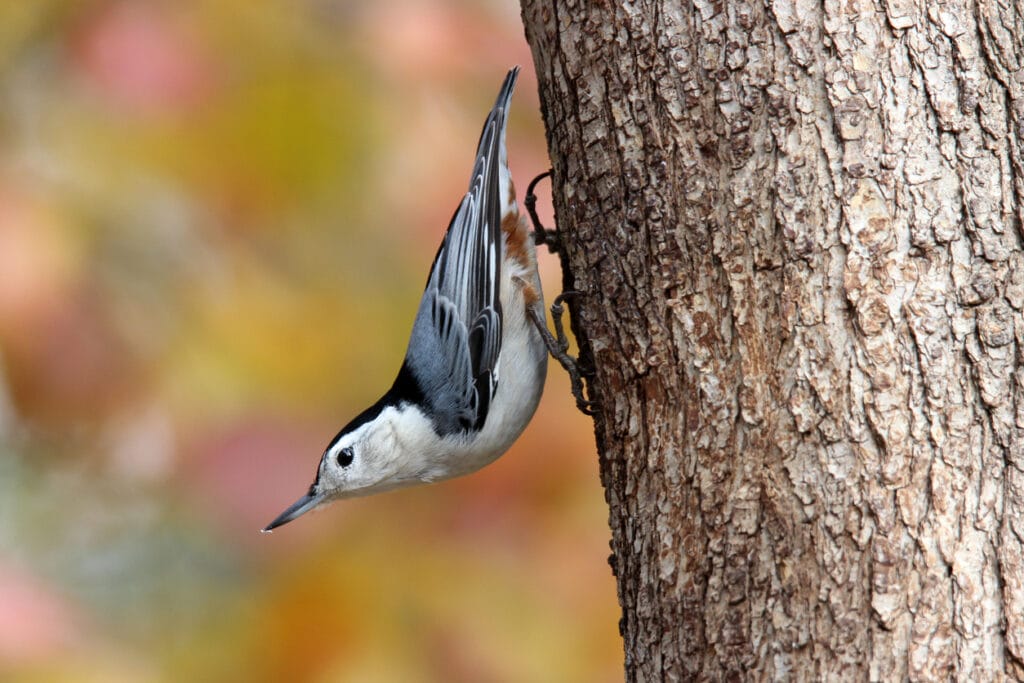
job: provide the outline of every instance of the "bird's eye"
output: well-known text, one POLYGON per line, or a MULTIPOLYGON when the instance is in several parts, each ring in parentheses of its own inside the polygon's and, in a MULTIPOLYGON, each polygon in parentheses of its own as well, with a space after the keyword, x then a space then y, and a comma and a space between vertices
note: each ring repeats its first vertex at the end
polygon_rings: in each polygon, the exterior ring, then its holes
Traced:
POLYGON ((351 447, 347 447, 340 451, 337 456, 337 462, 339 466, 343 468, 348 466, 354 461, 354 454, 351 447))

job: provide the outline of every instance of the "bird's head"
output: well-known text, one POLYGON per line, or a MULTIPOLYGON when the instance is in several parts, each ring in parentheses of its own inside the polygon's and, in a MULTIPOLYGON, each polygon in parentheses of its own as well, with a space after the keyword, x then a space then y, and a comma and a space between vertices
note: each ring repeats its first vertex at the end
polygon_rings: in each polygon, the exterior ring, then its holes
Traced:
POLYGON ((310 511, 324 506, 336 500, 375 493, 414 483, 416 478, 408 466, 410 459, 405 453, 406 449, 398 436, 402 428, 402 423, 408 420, 408 411, 392 406, 374 406, 347 425, 329 444, 320 460, 315 480, 306 494, 290 506, 262 530, 268 532, 310 511))

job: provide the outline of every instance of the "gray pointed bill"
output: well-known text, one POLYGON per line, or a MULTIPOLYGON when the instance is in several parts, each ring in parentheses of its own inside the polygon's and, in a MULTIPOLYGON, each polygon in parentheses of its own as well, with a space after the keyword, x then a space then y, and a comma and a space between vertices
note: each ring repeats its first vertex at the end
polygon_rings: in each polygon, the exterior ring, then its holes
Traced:
POLYGON ((276 528, 296 519, 311 510, 317 507, 323 501, 323 497, 316 493, 314 487, 311 487, 308 493, 296 501, 265 527, 260 531, 263 533, 270 533, 276 528))

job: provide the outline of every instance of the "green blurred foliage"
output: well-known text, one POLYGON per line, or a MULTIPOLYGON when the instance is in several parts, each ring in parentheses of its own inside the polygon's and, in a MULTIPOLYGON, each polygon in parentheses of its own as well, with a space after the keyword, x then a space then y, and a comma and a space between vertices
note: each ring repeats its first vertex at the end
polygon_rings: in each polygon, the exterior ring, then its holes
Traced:
MULTIPOLYGON (((553 366, 541 411, 515 448, 491 467, 464 479, 340 504, 267 537, 255 532, 307 487, 322 448, 348 419, 386 388, 399 363, 427 268, 466 179, 480 123, 509 64, 525 65, 511 124, 511 158, 520 186, 547 165, 526 47, 515 5, 432 0, 106 1, 0 2, 0 679, 16 681, 603 681, 621 677, 614 582, 608 569, 606 515, 588 422, 574 411, 564 376, 553 366)), ((557 287, 557 264, 547 258, 543 278, 557 287)))

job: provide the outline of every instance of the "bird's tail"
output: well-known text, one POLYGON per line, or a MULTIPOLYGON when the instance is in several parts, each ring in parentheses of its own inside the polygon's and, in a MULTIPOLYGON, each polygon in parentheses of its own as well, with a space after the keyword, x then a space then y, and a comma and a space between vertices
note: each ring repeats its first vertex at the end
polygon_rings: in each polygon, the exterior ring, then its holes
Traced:
POLYGON ((500 130, 498 150, 499 192, 501 198, 502 216, 506 215, 514 207, 509 205, 515 204, 515 193, 508 164, 506 144, 506 134, 508 118, 512 96, 520 70, 520 66, 515 66, 508 73, 500 89, 491 115, 498 117, 500 130))
POLYGON ((487 174, 495 185, 488 193, 489 208, 498 219, 498 223, 514 207, 515 197, 508 165, 506 143, 506 133, 509 110, 520 67, 515 66, 508 72, 500 89, 494 105, 484 124, 479 142, 476 156, 478 165, 474 170, 474 178, 482 160, 489 168, 487 174))

